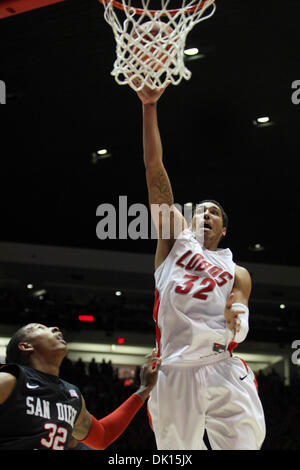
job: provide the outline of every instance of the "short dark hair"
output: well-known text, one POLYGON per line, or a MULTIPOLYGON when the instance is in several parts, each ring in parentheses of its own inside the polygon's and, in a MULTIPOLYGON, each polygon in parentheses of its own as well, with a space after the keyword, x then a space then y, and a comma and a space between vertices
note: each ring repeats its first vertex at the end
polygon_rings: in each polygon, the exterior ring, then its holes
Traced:
POLYGON ((199 202, 198 205, 203 204, 206 202, 210 202, 218 206, 221 211, 222 214, 223 226, 227 228, 228 226, 229 219, 225 211, 222 206, 218 201, 211 199, 206 199, 199 202))
POLYGON ((9 342, 6 348, 6 358, 5 360, 6 364, 11 364, 13 363, 23 365, 28 365, 29 359, 29 355, 21 351, 18 346, 20 342, 26 340, 28 333, 28 329, 26 332, 26 326, 23 326, 14 333, 9 342))

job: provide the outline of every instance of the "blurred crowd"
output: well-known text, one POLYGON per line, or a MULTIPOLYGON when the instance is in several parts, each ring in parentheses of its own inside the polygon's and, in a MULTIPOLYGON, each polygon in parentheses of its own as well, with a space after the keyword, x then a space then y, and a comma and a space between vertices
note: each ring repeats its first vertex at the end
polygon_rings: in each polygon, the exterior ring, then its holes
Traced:
MULTIPOLYGON (((267 375, 260 371, 256 376, 259 389, 259 394, 264 408, 265 414, 267 431, 262 450, 300 450, 300 436, 297 431, 300 421, 300 379, 295 379, 290 386, 286 386, 277 372, 273 370, 267 375)), ((111 362, 104 362, 98 363, 93 359, 90 363, 86 364, 80 359, 74 362, 65 357, 61 369, 61 377, 79 387, 84 397, 88 411, 99 420, 114 410, 134 392, 139 387, 139 367, 136 368, 135 377, 126 379, 119 378, 118 369, 112 366, 111 362)), ((125 431, 108 449, 112 452, 134 450, 156 450, 155 437, 149 425, 146 403, 125 431)), ((80 450, 89 450, 86 446, 79 444, 73 449, 80 450)))

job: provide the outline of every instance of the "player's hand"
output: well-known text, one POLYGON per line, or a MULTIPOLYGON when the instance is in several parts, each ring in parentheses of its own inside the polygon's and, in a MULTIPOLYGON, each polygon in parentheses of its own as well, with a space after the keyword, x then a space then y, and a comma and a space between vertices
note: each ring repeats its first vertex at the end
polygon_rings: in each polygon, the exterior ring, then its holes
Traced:
MULTIPOLYGON (((138 96, 144 105, 151 104, 155 104, 160 98, 164 92, 167 87, 171 82, 167 82, 167 83, 164 87, 153 89, 146 85, 139 91, 136 92, 138 96)), ((133 81, 136 86, 139 86, 139 79, 137 78, 133 80, 133 81)))
POLYGON ((139 388, 136 393, 142 396, 145 400, 149 394, 156 384, 158 377, 158 373, 161 363, 161 359, 157 357, 157 351, 154 349, 151 353, 146 356, 144 364, 141 366, 140 377, 140 381, 141 383, 139 388))
POLYGON ((240 330, 241 326, 241 322, 239 318, 239 314, 243 314, 246 312, 243 310, 239 310, 232 307, 232 305, 234 302, 234 293, 231 293, 227 301, 224 311, 225 318, 226 324, 226 328, 227 328, 233 332, 233 340, 235 336, 240 330))

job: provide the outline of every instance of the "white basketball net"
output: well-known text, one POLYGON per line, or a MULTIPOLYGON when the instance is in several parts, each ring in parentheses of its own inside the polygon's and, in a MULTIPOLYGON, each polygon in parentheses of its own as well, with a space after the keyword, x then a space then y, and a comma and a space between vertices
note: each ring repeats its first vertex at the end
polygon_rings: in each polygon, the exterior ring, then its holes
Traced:
POLYGON ((104 18, 111 25, 116 41, 116 59, 111 73, 119 85, 129 85, 137 91, 141 90, 145 84, 153 89, 163 87, 169 82, 177 86, 183 78, 189 80, 192 74, 186 67, 184 61, 184 53, 186 38, 191 29, 198 23, 209 18, 214 14, 216 7, 214 0, 182 0, 182 7, 177 10, 170 10, 170 0, 160 0, 160 10, 149 10, 150 0, 140 0, 141 8, 132 5, 132 0, 121 0, 117 2, 113 0, 100 0, 104 7, 104 18), (158 25, 158 29, 154 35, 152 28, 158 25), (142 26, 146 21, 148 25, 142 26), (197 7, 192 11, 192 7, 197 7))

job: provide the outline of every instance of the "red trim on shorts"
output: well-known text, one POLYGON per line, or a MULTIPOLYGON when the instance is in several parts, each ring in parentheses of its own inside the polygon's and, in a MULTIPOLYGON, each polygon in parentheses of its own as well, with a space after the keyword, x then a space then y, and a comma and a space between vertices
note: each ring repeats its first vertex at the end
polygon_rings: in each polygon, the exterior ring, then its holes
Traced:
POLYGON ((245 359, 244 361, 243 359, 239 357, 239 358, 243 363, 245 367, 247 372, 248 372, 248 369, 249 371, 246 361, 245 363, 245 359))
POLYGON ((259 391, 258 384, 255 373, 254 375, 254 381, 257 391, 258 393, 259 391))
MULTIPOLYGON (((160 348, 161 334, 160 329, 158 325, 158 315, 160 304, 160 298, 158 289, 156 287, 155 292, 155 296, 153 310, 153 318, 155 323, 156 333, 157 358, 158 357, 160 357, 160 348)), ((148 403, 147 405, 147 413, 150 427, 153 432, 153 427, 152 420, 148 407, 148 403)), ((155 362, 153 362, 153 366, 155 366, 155 362)))
POLYGON ((158 326, 158 314, 160 303, 159 293, 158 289, 155 289, 155 297, 153 311, 153 317, 155 322, 156 332, 156 337, 157 351, 157 356, 160 357, 160 346, 161 334, 160 330, 158 326))
MULTIPOLYGON (((228 348, 227 348, 231 356, 232 356, 232 352, 238 345, 239 344, 235 342, 231 342, 228 346, 228 348)), ((249 371, 247 364, 243 359, 239 357, 239 358, 243 363, 245 367, 247 372, 249 371)), ((255 373, 254 376, 254 382, 258 393, 258 384, 255 373)))
MULTIPOLYGON (((248 372, 249 369, 246 362, 240 357, 239 358, 243 363, 245 367, 247 372, 248 372)), ((256 377, 256 376, 253 372, 254 376, 254 382, 258 393, 258 383, 256 377)))
POLYGON ((238 345, 238 343, 231 341, 233 342, 229 343, 228 348, 227 348, 231 356, 232 356, 232 352, 238 345))

